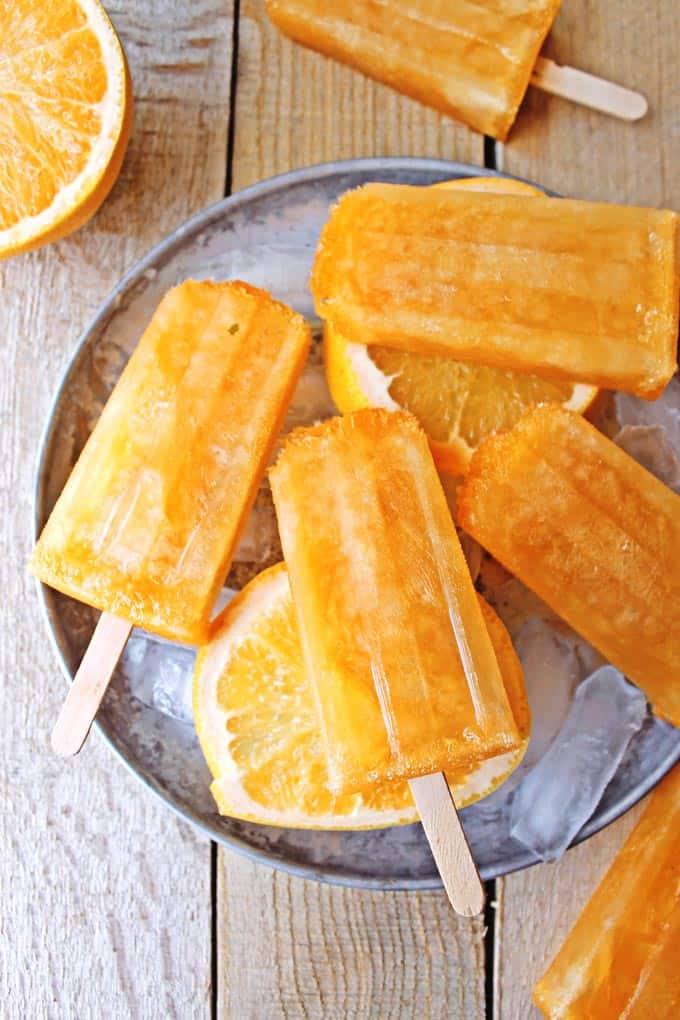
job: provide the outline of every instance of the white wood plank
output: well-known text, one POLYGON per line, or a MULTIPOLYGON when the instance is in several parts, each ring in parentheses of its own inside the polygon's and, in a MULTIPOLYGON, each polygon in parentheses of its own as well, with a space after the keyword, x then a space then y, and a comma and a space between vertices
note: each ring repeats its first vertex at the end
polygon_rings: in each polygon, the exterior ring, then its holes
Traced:
POLYGON ((484 1016, 484 961, 482 917, 464 918, 455 915, 444 893, 383 893, 328 886, 278 873, 229 854, 223 856, 219 873, 219 988, 218 1015, 233 1020, 298 1020, 366 1020, 374 1017, 380 1020, 448 1020, 482 1020, 484 1016))
POLYGON ((49 733, 66 690, 40 620, 34 586, 25 569, 31 542, 31 496, 37 443, 57 380, 83 326, 110 288, 139 255, 190 213, 222 195, 225 174, 232 16, 227 0, 196 0, 192 3, 118 0, 107 5, 127 49, 137 101, 132 140, 120 179, 102 210, 85 229, 56 245, 0 264, 0 359, 0 515, 3 531, 3 555, 0 559, 0 668, 2 676, 0 771, 0 1013, 9 1018, 123 1018, 207 1017, 210 1013, 210 847, 142 790, 95 733, 77 763, 64 763, 49 750, 49 733))

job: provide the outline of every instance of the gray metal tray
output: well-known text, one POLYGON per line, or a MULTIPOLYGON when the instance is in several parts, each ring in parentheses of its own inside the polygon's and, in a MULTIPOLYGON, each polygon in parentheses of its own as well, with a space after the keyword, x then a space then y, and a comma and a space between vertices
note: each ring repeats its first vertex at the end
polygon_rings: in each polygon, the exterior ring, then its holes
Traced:
MULTIPOLYGON (((35 529, 40 530, 131 351, 164 291, 184 278, 240 278, 264 287, 309 317, 313 315, 308 276, 318 236, 331 204, 343 191, 371 180, 423 184, 459 177, 493 175, 492 171, 466 165, 433 160, 393 158, 356 160, 308 168, 262 182, 216 204, 189 220, 150 252, 120 281, 83 335, 56 393, 40 450, 35 492, 35 529)), ((218 816, 208 789, 209 775, 192 726, 165 715, 132 696, 123 670, 117 670, 97 719, 101 731, 128 768, 175 812, 213 839, 260 861, 306 877, 355 886, 398 889, 433 888, 441 885, 420 825, 350 833, 270 828, 218 816)), ((577 842, 604 828, 650 790, 680 757, 680 733, 650 717, 634 739, 621 766, 591 820, 579 834, 577 842)), ((463 822, 483 878, 492 878, 535 863, 533 856, 510 836, 503 788, 491 799, 462 811, 463 822)), ((39 594, 48 631, 64 675, 70 680, 93 630, 95 617, 91 609, 41 586, 39 594)), ((241 563, 231 574, 230 583, 236 588, 254 572, 241 563)), ((167 644, 167 657, 187 653, 167 644)))

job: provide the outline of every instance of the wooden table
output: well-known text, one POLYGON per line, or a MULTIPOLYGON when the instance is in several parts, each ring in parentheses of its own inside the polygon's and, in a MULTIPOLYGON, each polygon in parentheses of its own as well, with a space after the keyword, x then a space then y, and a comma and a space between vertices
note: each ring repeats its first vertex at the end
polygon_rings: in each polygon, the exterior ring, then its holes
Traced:
POLYGON ((485 921, 456 919, 441 893, 386 894, 323 886, 269 870, 212 846, 150 797, 95 734, 79 759, 65 764, 47 750, 47 735, 65 692, 25 568, 31 540, 31 493, 37 443, 57 380, 81 330, 109 289, 142 253, 190 214, 226 193, 282 171, 331 159, 389 154, 441 157, 497 166, 574 196, 680 208, 680 63, 677 58, 680 18, 678 0, 567 0, 547 46, 548 54, 645 92, 651 112, 639 125, 622 124, 541 94, 529 95, 507 147, 485 146, 482 137, 341 67, 292 45, 269 27, 260 0, 110 0, 108 7, 128 53, 137 101, 132 142, 118 184, 90 226, 53 247, 5 262, 0 269, 2 338, 0 491, 5 536, 0 560, 2 696, 0 871, 0 1015, 10 1018, 82 1018, 230 1017, 236 1020, 291 1018, 435 1018, 519 1020, 537 1015, 530 1005, 531 986, 639 814, 636 810, 554 866, 542 866, 494 883, 485 921))

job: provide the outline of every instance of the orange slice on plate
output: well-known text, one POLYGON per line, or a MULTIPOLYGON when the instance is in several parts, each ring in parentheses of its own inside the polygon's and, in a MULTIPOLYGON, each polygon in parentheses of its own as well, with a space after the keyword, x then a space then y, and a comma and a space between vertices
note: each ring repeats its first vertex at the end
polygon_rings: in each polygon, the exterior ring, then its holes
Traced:
POLYGON ((0 259, 54 241, 77 229, 95 213, 110 190, 120 170, 130 130, 132 111, 131 83, 121 44, 102 6, 95 0, 17 0, 0 6, 0 259))
MULTIPOLYGON (((414 354, 381 346, 352 343, 326 322, 324 329, 324 356, 327 382, 334 401, 343 414, 369 406, 406 409, 416 416, 430 438, 433 455, 439 470, 459 476, 466 472, 472 454, 482 440, 495 431, 512 427, 528 407, 553 402, 580 413, 586 412, 598 393, 596 387, 547 380, 538 376, 461 362, 449 357, 414 354)), ((541 192, 524 182, 504 178, 482 177, 444 182, 436 187, 523 193, 540 197, 541 192)))
MULTIPOLYGON (((199 653, 194 678, 193 696, 194 716, 199 739, 213 777, 211 790, 222 814, 273 826, 325 829, 362 829, 414 822, 418 817, 406 782, 377 787, 367 794, 336 796, 328 792, 326 763, 312 693, 304 672, 299 635, 285 565, 278 563, 253 579, 215 621, 210 643, 199 653)), ((487 603, 479 597, 523 743, 522 748, 487 761, 465 775, 447 775, 458 807, 474 802, 497 788, 521 761, 529 739, 530 719, 521 668, 505 627, 487 603)))

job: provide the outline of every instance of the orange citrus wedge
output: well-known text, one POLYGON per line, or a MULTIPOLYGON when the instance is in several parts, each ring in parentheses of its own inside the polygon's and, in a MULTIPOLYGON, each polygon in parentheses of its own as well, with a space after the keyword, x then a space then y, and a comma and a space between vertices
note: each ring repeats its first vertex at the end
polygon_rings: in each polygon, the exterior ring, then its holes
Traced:
POLYGON ((0 5, 0 259, 59 239, 79 227, 96 212, 118 176, 129 135, 132 111, 131 83, 121 44, 102 6, 95 0, 16 0, 0 5))
MULTIPOLYGON (((418 818, 406 782, 375 788, 370 793, 336 797, 328 791, 326 763, 312 693, 305 676, 294 609, 285 564, 276 564, 253 579, 215 621, 210 643, 199 653, 194 678, 193 696, 194 716, 199 739, 214 780, 210 788, 222 814, 273 826, 339 829, 371 828, 414 822, 418 818)), ((502 783, 521 761, 529 739, 530 720, 521 667, 503 624, 486 602, 479 597, 523 743, 519 750, 491 759, 465 775, 447 777, 459 808, 483 797, 502 783)))
MULTIPOLYGON (((557 403, 581 414, 590 406, 598 392, 595 387, 547 380, 538 376, 497 369, 440 356, 420 355, 376 345, 368 346, 351 342, 326 322, 324 329, 324 356, 327 380, 332 397, 342 414, 370 406, 406 409, 416 416, 430 438, 433 455, 440 470, 455 475, 465 474, 474 449, 486 436, 498 430, 512 427, 527 408, 538 404, 557 403)), ((501 178, 481 177, 444 182, 436 187, 524 193, 540 197, 541 192, 524 182, 501 178)))

